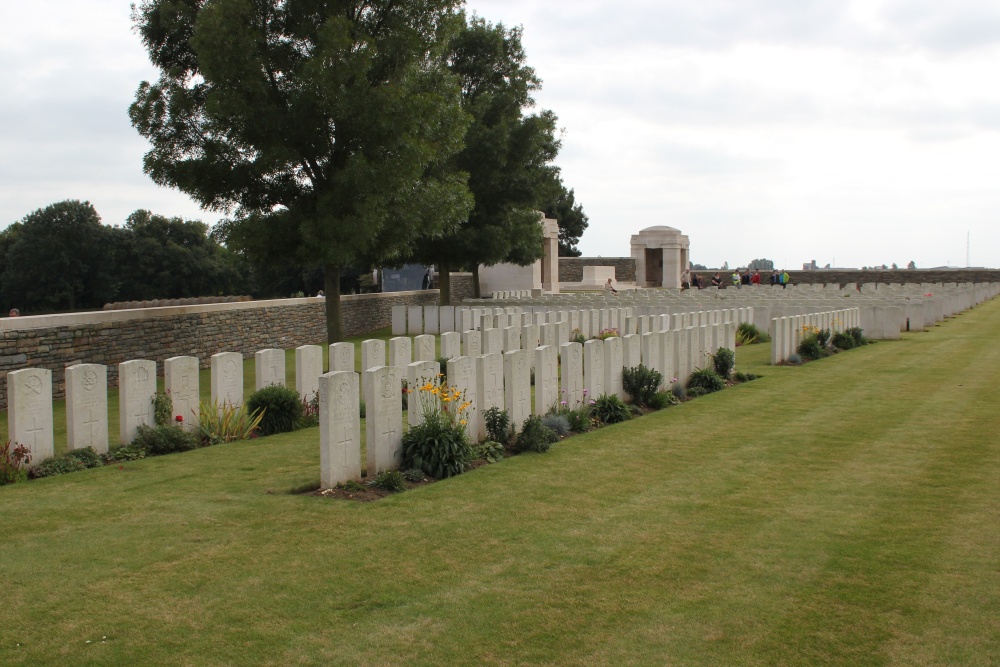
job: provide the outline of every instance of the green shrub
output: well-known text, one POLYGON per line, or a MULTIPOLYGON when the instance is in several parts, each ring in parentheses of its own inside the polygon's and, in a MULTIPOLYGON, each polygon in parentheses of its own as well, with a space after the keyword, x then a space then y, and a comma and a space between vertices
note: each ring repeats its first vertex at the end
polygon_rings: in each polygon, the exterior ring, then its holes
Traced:
POLYGON ((250 412, 259 412, 262 416, 259 426, 260 435, 266 436, 293 431, 300 425, 304 415, 303 406, 298 394, 294 389, 280 385, 269 385, 253 393, 247 401, 247 407, 250 412))
POLYGON ((824 350, 821 346, 816 334, 811 333, 804 336, 801 340, 797 348, 797 352, 800 357, 805 360, 818 360, 824 356, 824 350))
POLYGON ((724 379, 729 378, 733 371, 736 359, 734 351, 724 347, 718 349, 716 353, 712 358, 715 372, 724 379))
POLYGON ((602 394, 596 399, 595 403, 592 407, 592 413, 596 419, 605 424, 613 424, 622 422, 631 418, 632 414, 630 410, 618 396, 614 394, 602 394))
POLYGON ((725 386, 724 380, 715 372, 714 368, 697 369, 692 373, 687 382, 688 395, 691 396, 694 389, 701 389, 703 393, 710 393, 722 390, 725 386))
POLYGON ((831 333, 829 329, 817 330, 816 335, 817 340, 820 346, 824 351, 828 347, 831 337, 831 333))
POLYGON ((505 452, 504 446, 500 443, 491 440, 487 440, 474 447, 476 458, 483 459, 490 463, 494 463, 504 458, 505 452))
POLYGON ((735 375, 735 379, 740 382, 747 382, 755 380, 759 378, 759 376, 753 373, 737 372, 735 375))
POLYGON ((699 386, 688 388, 687 393, 687 398, 694 399, 703 396, 708 393, 705 389, 699 386))
POLYGON ((840 350, 849 350, 855 348, 857 344, 853 336, 846 332, 837 332, 833 334, 831 342, 834 347, 840 350))
POLYGON ((846 333, 850 335, 854 340, 856 348, 858 346, 868 345, 869 340, 863 335, 863 329, 859 327, 854 327, 847 329, 846 333))
POLYGON ((182 428, 174 426, 161 426, 151 427, 144 425, 140 425, 135 438, 129 445, 144 450, 148 456, 156 456, 192 450, 200 446, 199 438, 193 434, 186 432, 182 428))
POLYGON ((619 337, 620 335, 616 328, 610 328, 602 330, 596 335, 592 338, 604 341, 612 337, 619 337))
POLYGON ((577 433, 581 433, 585 432, 591 428, 591 406, 587 404, 583 404, 574 408, 570 408, 566 406, 561 407, 558 412, 561 416, 565 417, 569 425, 570 430, 577 433))
POLYGON ((103 461, 93 448, 88 447, 83 449, 73 450, 63 454, 46 459, 28 471, 28 476, 35 479, 74 472, 90 468, 100 467, 104 465, 103 461))
POLYGON ((623 369, 623 389, 629 396, 632 402, 640 406, 647 407, 663 382, 663 375, 657 371, 641 365, 623 369))
POLYGON ((563 415, 556 413, 551 413, 543 416, 542 420, 543 424, 555 432, 560 436, 565 436, 569 434, 571 430, 568 419, 563 415))
POLYGON ((30 449, 23 445, 18 445, 11 449, 12 442, 8 439, 0 448, 0 486, 23 481, 28 477, 26 467, 31 461, 30 449))
POLYGON ((154 421, 157 426, 166 426, 171 425, 172 421, 173 406, 171 397, 167 393, 157 392, 154 396, 152 400, 154 408, 154 421))
POLYGON ((359 415, 361 419, 366 419, 366 405, 363 399, 359 401, 359 415))
POLYGON ((369 483, 370 486, 392 493, 403 491, 406 488, 404 476, 397 470, 389 470, 378 473, 369 483))
POLYGON ((803 363, 802 357, 795 353, 792 353, 785 362, 789 365, 795 365, 797 366, 803 363))
POLYGON ((586 342, 586 339, 579 328, 573 329, 571 333, 570 342, 578 343, 583 344, 586 342))
POLYGON ((147 453, 144 448, 130 444, 113 449, 102 455, 102 459, 105 465, 129 461, 140 460, 146 457, 147 453))
POLYGON ((509 443, 513 436, 513 425, 507 411, 494 406, 487 410, 483 415, 487 437, 488 440, 500 443, 505 445, 509 443))
POLYGON ((684 401, 687 397, 687 391, 683 384, 677 383, 672 386, 671 391, 673 395, 679 402, 684 401))
POLYGON ((425 477, 425 473, 421 470, 416 468, 412 468, 403 471, 402 474, 404 478, 408 481, 413 482, 420 482, 424 481, 425 477))
POLYGON ((225 402, 221 407, 216 400, 210 404, 204 401, 199 404, 199 433, 204 445, 212 445, 220 443, 246 439, 254 436, 263 416, 261 413, 248 410, 246 401, 237 407, 225 402))
POLYGON ((473 454, 464 426, 447 412, 438 410, 425 411, 422 423, 410 427, 404 434, 402 440, 402 463, 404 468, 416 468, 436 479, 446 478, 463 473, 473 454))
POLYGON ((660 410, 669 406, 679 404, 680 400, 672 391, 663 391, 655 393, 648 407, 656 410, 660 410))
POLYGON ((736 340, 738 345, 748 345, 763 342, 767 342, 768 338, 766 333, 762 332, 756 325, 750 322, 743 322, 737 327, 736 334, 736 340))
POLYGON ((553 431, 544 425, 541 418, 536 415, 531 415, 525 420, 521 430, 515 442, 515 449, 519 452, 529 451, 543 453, 549 450, 553 442, 557 441, 559 436, 553 431))

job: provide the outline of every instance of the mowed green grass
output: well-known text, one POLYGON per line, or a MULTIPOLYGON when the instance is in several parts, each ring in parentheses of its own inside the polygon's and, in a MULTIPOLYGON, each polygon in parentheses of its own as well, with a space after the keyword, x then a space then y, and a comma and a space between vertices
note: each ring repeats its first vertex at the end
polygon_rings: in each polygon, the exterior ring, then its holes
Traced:
POLYGON ((1000 299, 932 329, 800 367, 770 368, 766 345, 739 349, 738 367, 765 375, 762 379, 627 423, 568 439, 544 455, 524 455, 376 503, 358 504, 289 493, 318 481, 318 431, 313 429, 0 488, 0 566, 2 570, 0 665, 1000 665, 1000 451, 998 398, 1000 299))

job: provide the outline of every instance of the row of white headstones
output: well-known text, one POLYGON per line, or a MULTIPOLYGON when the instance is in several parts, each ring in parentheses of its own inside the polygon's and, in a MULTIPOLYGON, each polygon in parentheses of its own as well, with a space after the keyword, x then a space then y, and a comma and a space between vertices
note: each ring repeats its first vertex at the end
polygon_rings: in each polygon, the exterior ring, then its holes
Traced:
MULTIPOLYGON (((530 413, 543 414, 562 402, 571 407, 604 393, 623 395, 622 369, 643 364, 662 373, 665 386, 675 378, 685 378, 721 347, 735 348, 735 331, 740 317, 752 314, 738 311, 710 312, 635 318, 643 333, 577 343, 567 342, 571 332, 566 321, 447 333, 440 336, 440 356, 448 359, 448 379, 470 404, 466 414, 468 434, 477 441, 486 434, 481 415, 493 406, 508 410, 514 424, 521 425, 530 413), (536 374, 534 403, 531 399, 531 371, 536 374)), ((355 369, 355 346, 341 342, 329 346, 330 372, 323 375, 323 349, 315 344, 295 349, 296 389, 304 399, 320 396, 322 480, 325 487, 360 476, 360 439, 359 395, 366 401, 368 470, 372 473, 398 466, 402 428, 401 381, 405 378, 412 389, 434 381, 441 369, 437 361, 438 336, 424 335, 362 341, 360 386, 355 369)), ((51 370, 28 368, 8 373, 8 429, 12 442, 28 446, 35 464, 54 454, 51 370)), ((92 447, 100 453, 108 451, 107 365, 79 364, 66 368, 67 446, 69 450, 92 447)), ((131 443, 140 425, 153 425, 157 364, 151 360, 131 360, 119 364, 119 441, 131 443)), ((164 388, 171 398, 175 423, 186 430, 197 431, 199 404, 199 359, 181 355, 164 361, 164 388)), ((243 358, 239 352, 222 352, 211 356, 211 402, 239 406, 243 400, 243 358)), ((256 389, 286 382, 284 349, 266 349, 255 353, 256 389)), ((408 423, 420 423, 424 397, 414 391, 409 407, 408 423)))

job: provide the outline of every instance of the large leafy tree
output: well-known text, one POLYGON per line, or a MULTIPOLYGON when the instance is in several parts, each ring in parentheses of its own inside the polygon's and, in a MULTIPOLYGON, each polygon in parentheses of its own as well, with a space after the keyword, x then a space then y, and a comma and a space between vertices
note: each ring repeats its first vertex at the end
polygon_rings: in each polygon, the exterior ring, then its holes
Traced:
POLYGON ((114 242, 112 229, 103 225, 94 207, 88 202, 68 200, 53 204, 28 214, 17 229, 12 243, 6 253, 2 280, 5 304, 26 311, 48 311, 69 309, 96 308, 113 299, 116 284, 110 250, 114 242))
POLYGON ((140 300, 162 298, 179 298, 230 294, 243 291, 245 285, 230 252, 208 235, 208 226, 201 222, 161 216, 140 208, 129 216, 123 229, 119 231, 116 246, 117 275, 120 283, 117 299, 122 300, 140 300))
POLYGON ((583 253, 576 247, 580 239, 589 224, 589 218, 584 212, 581 204, 576 203, 574 189, 567 190, 560 179, 553 191, 544 208, 546 217, 557 220, 559 228, 559 256, 566 257, 579 257, 583 253))
POLYGON ((234 214, 223 232, 229 246, 260 259, 324 268, 328 338, 332 342, 341 338, 339 269, 350 264, 389 263, 401 259, 419 234, 438 234, 467 217, 471 201, 462 171, 444 167, 459 149, 467 121, 459 103, 459 90, 445 63, 451 33, 460 23, 457 0, 148 0, 135 9, 133 19, 160 77, 155 83, 142 82, 130 111, 131 122, 152 144, 143 166, 155 182, 187 192, 205 208, 234 214))
POLYGON ((452 162, 451 168, 469 175, 468 182, 475 204, 467 219, 459 228, 450 233, 425 235, 414 255, 415 259, 437 266, 441 277, 442 304, 449 301, 449 275, 452 268, 470 267, 474 273, 476 290, 479 295, 478 266, 506 262, 527 265, 542 256, 542 233, 538 211, 559 172, 552 164, 559 150, 555 115, 546 109, 528 116, 524 113, 535 105, 531 94, 539 88, 540 82, 533 69, 525 64, 526 58, 521 42, 521 29, 492 24, 474 15, 453 38, 450 45, 450 69, 460 79, 462 106, 472 120, 464 139, 464 147, 452 162))

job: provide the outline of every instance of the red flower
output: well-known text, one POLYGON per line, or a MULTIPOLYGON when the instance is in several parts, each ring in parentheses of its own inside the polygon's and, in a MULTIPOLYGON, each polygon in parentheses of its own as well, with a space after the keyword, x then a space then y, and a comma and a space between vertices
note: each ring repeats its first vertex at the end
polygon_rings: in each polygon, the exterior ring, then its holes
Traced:
POLYGON ((175 417, 175 421, 179 422, 183 422, 183 416, 181 415, 176 415, 175 417))

